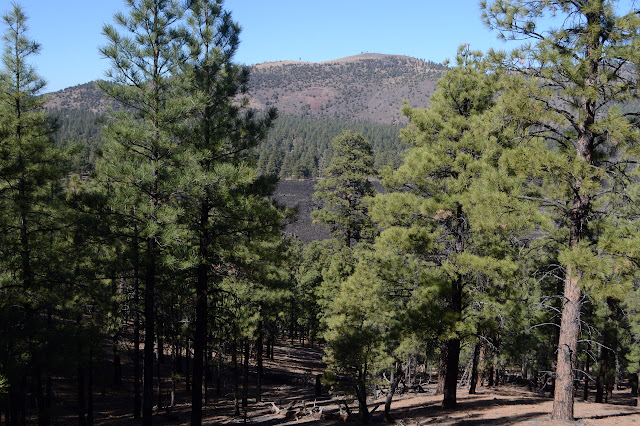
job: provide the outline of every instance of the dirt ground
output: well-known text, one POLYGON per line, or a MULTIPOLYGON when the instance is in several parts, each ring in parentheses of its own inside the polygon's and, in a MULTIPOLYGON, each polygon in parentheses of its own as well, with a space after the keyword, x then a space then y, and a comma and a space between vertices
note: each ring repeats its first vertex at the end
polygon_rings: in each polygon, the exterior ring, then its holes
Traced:
MULTIPOLYGON (((542 397, 516 386, 501 386, 490 389, 481 389, 476 395, 468 395, 464 390, 460 390, 458 398, 459 406, 456 410, 445 410, 440 408, 441 396, 412 394, 397 396, 392 405, 392 415, 398 425, 427 425, 434 424, 457 425, 552 425, 560 423, 549 419, 552 408, 552 398, 542 397)), ((575 407, 576 425, 621 425, 640 424, 640 409, 629 405, 633 398, 627 393, 614 394, 613 404, 597 404, 592 402, 576 401, 575 407)), ((303 424, 326 425, 343 423, 335 418, 326 419, 325 415, 339 412, 335 401, 325 400, 318 400, 317 405, 324 408, 322 414, 309 415, 296 420, 287 419, 283 413, 269 414, 270 403, 252 405, 246 421, 251 424, 274 425, 296 425, 303 424)), ((384 399, 370 402, 370 410, 379 405, 379 409, 374 412, 370 424, 377 425, 385 424, 382 414, 384 399)), ((233 424, 244 423, 244 418, 232 418, 224 416, 207 417, 207 424, 233 424)), ((295 406, 300 407, 301 402, 295 406)))
MULTIPOLYGON (((216 399, 214 389, 209 389, 209 404, 204 407, 204 423, 211 425, 240 424, 277 425, 326 425, 344 423, 345 416, 340 417, 339 400, 331 397, 327 389, 323 389, 322 397, 315 397, 315 377, 323 371, 322 352, 319 348, 307 348, 297 344, 276 346, 274 360, 265 360, 265 379, 262 403, 250 398, 246 410, 241 408, 239 417, 234 415, 235 408, 233 400, 229 398, 230 377, 222 381, 222 395, 216 399), (275 414, 274 406, 281 410, 275 414), (306 415, 300 414, 304 406, 306 415), (292 417, 296 412, 300 415, 296 418, 292 417)), ((529 424, 550 425, 559 424, 548 419, 552 408, 552 398, 529 391, 524 387, 511 385, 479 389, 477 394, 469 396, 466 389, 458 389, 458 408, 453 411, 440 408, 441 396, 432 395, 433 385, 427 385, 425 393, 407 393, 396 395, 392 404, 391 413, 397 425, 428 425, 432 424, 463 425, 510 425, 529 424)), ((635 400, 628 389, 614 392, 609 404, 597 404, 593 402, 594 392, 590 395, 589 403, 577 398, 575 406, 576 425, 619 425, 640 424, 640 409, 634 406, 635 400)), ((125 383, 118 391, 107 389, 101 392, 98 388, 95 397, 95 425, 129 425, 139 424, 131 416, 132 397, 129 384, 125 383)), ((190 424, 190 396, 181 383, 177 388, 174 407, 164 407, 154 413, 154 424, 163 425, 190 424)), ((384 397, 370 401, 370 410, 373 410, 371 424, 383 424, 384 397)), ((67 416, 60 424, 78 423, 74 417, 67 416)), ((252 377, 250 393, 254 390, 255 381, 252 377)), ((169 401, 167 393, 164 397, 165 406, 169 401)), ((352 411, 357 414, 355 402, 352 411)), ((65 401, 70 406, 75 401, 65 401)), ((352 418, 350 424, 358 423, 352 418)), ((255 370, 250 374, 255 378, 255 370)))

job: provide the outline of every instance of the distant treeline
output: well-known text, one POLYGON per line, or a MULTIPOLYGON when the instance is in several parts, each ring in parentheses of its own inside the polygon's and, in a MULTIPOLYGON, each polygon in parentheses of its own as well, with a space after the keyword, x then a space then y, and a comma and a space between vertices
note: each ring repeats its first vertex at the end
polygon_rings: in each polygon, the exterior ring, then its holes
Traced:
MULTIPOLYGON (((374 149, 374 165, 377 170, 387 164, 396 166, 400 163, 401 153, 406 145, 398 138, 401 126, 397 125, 322 119, 309 117, 282 116, 276 120, 265 141, 257 148, 255 158, 258 169, 261 173, 278 175, 282 179, 316 178, 323 176, 323 170, 332 158, 331 140, 345 130, 351 130, 362 133, 364 137, 370 141, 374 149)), ((101 115, 90 111, 77 109, 57 109, 50 112, 57 121, 59 128, 56 135, 57 144, 62 147, 74 144, 83 152, 76 167, 80 171, 91 170, 102 144, 101 128, 101 115)))

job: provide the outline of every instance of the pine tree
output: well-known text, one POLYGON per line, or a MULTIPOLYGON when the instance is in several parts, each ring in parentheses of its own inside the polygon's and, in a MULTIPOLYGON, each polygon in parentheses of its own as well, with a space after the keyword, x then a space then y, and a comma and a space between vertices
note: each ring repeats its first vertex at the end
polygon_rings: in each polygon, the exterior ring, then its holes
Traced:
POLYGON ((372 215, 382 228, 386 228, 383 238, 398 238, 397 245, 409 256, 435 271, 430 281, 422 284, 438 293, 444 310, 444 327, 439 336, 447 343, 442 352, 446 356, 443 407, 450 408, 455 406, 461 340, 466 333, 471 333, 474 324, 463 317, 464 308, 470 305, 477 282, 481 280, 500 285, 513 268, 507 236, 512 232, 512 224, 488 224, 482 214, 477 213, 479 199, 487 197, 490 189, 480 184, 486 147, 484 139, 476 137, 475 130, 482 121, 484 113, 492 107, 500 86, 499 73, 489 73, 481 54, 463 46, 458 52, 457 65, 440 80, 430 106, 425 109, 405 107, 404 112, 410 119, 410 124, 403 132, 404 139, 410 146, 404 158, 404 163, 383 180, 390 191, 373 199, 372 215))
POLYGON ((347 131, 333 139, 333 157, 325 172, 326 177, 317 184, 315 189, 314 198, 323 202, 323 207, 312 214, 313 218, 329 227, 333 234, 343 236, 345 247, 350 247, 355 242, 365 239, 371 239, 375 233, 375 229, 367 213, 367 208, 363 202, 364 198, 376 194, 369 179, 373 174, 373 157, 371 145, 360 133, 354 133, 347 131))
POLYGON ((27 17, 20 6, 15 4, 1 18, 7 29, 3 35, 2 69, 0 74, 0 134, 2 141, 0 148, 0 211, 2 270, 0 280, 3 296, 0 306, 3 318, 0 334, 2 375, 6 375, 9 386, 9 417, 11 422, 25 422, 25 386, 30 375, 38 406, 38 419, 41 424, 50 424, 51 388, 51 369, 55 363, 52 319, 61 294, 57 292, 61 270, 56 253, 59 242, 59 230, 65 229, 60 209, 61 181, 65 173, 66 157, 55 148, 52 137, 55 127, 42 108, 44 100, 40 95, 45 83, 28 61, 40 51, 40 45, 27 37, 27 17))
POLYGON ((559 339, 553 414, 554 420, 572 420, 575 371, 583 294, 612 267, 605 264, 613 259, 605 256, 597 244, 607 212, 606 193, 603 188, 616 186, 613 182, 625 173, 617 173, 626 168, 626 154, 639 136, 634 123, 635 112, 626 113, 616 104, 637 98, 637 75, 629 70, 640 65, 639 38, 640 19, 634 9, 623 15, 617 15, 615 1, 593 0, 571 1, 498 1, 483 2, 484 20, 490 28, 497 29, 501 37, 531 41, 510 53, 490 52, 492 59, 512 75, 525 77, 525 81, 509 94, 511 105, 509 116, 521 118, 529 130, 519 142, 518 157, 527 159, 528 164, 514 165, 515 153, 501 164, 511 161, 506 172, 528 174, 529 180, 523 183, 526 189, 519 193, 519 200, 528 199, 555 216, 565 237, 559 258, 565 270, 563 303, 559 339), (554 22, 563 22, 560 28, 547 28, 541 19, 546 16, 555 16, 554 22))
POLYGON ((185 149, 178 138, 194 104, 178 92, 181 68, 186 61, 185 46, 185 31, 179 26, 185 9, 176 1, 128 0, 129 16, 119 13, 113 17, 124 33, 107 24, 102 30, 109 43, 100 49, 102 54, 111 61, 111 69, 108 74, 112 84, 102 84, 103 91, 121 105, 121 109, 112 115, 104 135, 105 143, 102 157, 96 166, 98 179, 110 188, 112 208, 127 218, 129 229, 137 229, 139 240, 133 244, 144 243, 144 251, 141 255, 141 266, 144 270, 144 317, 145 331, 143 397, 143 424, 152 424, 153 392, 153 379, 156 297, 168 283, 159 281, 161 268, 171 265, 171 257, 166 257, 168 248, 176 246, 182 231, 176 224, 179 211, 177 205, 181 192, 190 176, 186 171, 185 149))
POLYGON ((189 155, 197 164, 194 168, 199 179, 185 191, 191 195, 184 208, 193 234, 197 236, 193 241, 198 253, 196 277, 196 295, 192 405, 192 424, 200 424, 202 415, 202 388, 204 352, 207 345, 208 303, 208 294, 212 276, 211 265, 224 269, 224 264, 230 260, 223 255, 243 242, 239 235, 253 233, 256 240, 272 231, 279 232, 279 218, 277 214, 261 223, 256 222, 253 230, 247 219, 253 214, 260 215, 259 209, 270 210, 270 206, 259 201, 273 189, 272 185, 261 186, 266 180, 258 179, 249 161, 251 150, 262 141, 275 116, 275 110, 269 110, 264 117, 258 117, 242 103, 235 103, 236 97, 245 92, 248 81, 248 69, 231 62, 239 44, 239 27, 223 9, 221 1, 193 1, 190 6, 188 18, 190 33, 190 59, 183 69, 186 78, 184 90, 196 100, 192 124, 184 138, 189 144, 189 155))

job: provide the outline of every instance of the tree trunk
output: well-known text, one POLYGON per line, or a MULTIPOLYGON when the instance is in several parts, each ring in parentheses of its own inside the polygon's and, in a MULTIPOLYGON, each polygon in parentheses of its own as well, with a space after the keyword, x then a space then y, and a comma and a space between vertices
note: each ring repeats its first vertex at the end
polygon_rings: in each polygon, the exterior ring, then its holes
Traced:
POLYGON ((438 380, 435 392, 435 395, 439 395, 444 393, 444 387, 447 368, 447 342, 440 342, 440 353, 438 369, 438 380))
POLYGON ((574 373, 580 325, 581 293, 579 285, 580 272, 574 271, 570 264, 567 268, 565 284, 565 290, 560 329, 556 374, 552 420, 572 421, 574 417, 574 373))
POLYGON ((42 373, 40 363, 42 362, 38 359, 35 360, 36 365, 34 367, 33 372, 33 376, 34 386, 36 393, 37 413, 39 426, 46 426, 50 424, 50 419, 48 415, 48 411, 45 402, 44 385, 42 378, 42 373))
POLYGON ((158 355, 158 361, 156 364, 157 387, 157 409, 159 410, 161 409, 163 405, 162 394, 162 383, 161 364, 159 360, 160 357, 158 355))
POLYGON ((480 341, 480 347, 477 366, 477 371, 476 384, 480 386, 484 386, 484 373, 485 367, 486 351, 487 345, 486 338, 486 334, 480 341))
POLYGON ((134 419, 140 419, 142 404, 140 389, 141 374, 140 367, 140 309, 139 305, 140 301, 139 274, 139 254, 137 237, 138 233, 136 224, 134 231, 135 237, 132 242, 133 248, 133 268, 134 302, 134 346, 133 350, 134 386, 134 419))
POLYGON ((94 422, 94 414, 93 391, 94 372, 93 365, 93 354, 92 343, 90 342, 89 352, 88 357, 88 372, 87 395, 87 426, 93 426, 94 422))
POLYGON ((583 401, 588 401, 589 389, 589 366, 590 368, 589 359, 589 354, 587 353, 585 364, 584 386, 583 397, 583 401))
POLYGON ((637 392, 636 406, 640 407, 640 364, 639 362, 638 369, 637 378, 638 382, 637 387, 638 387, 637 392))
MULTIPOLYGON (((454 408, 457 404, 457 400, 456 396, 459 365, 460 345, 460 339, 457 337, 448 340, 447 345, 446 372, 443 393, 443 397, 442 408, 454 408)), ((456 316, 456 318, 460 318, 462 310, 462 278, 460 277, 453 282, 453 292, 450 303, 451 309, 456 316)))
POLYGON ((455 408, 457 404, 456 394, 457 388, 457 383, 459 364, 460 344, 460 340, 456 338, 457 339, 450 339, 447 343, 447 369, 444 386, 442 407, 446 409, 449 408, 455 408))
POLYGON ((25 375, 18 379, 12 379, 9 386, 8 405, 7 416, 9 417, 11 425, 26 425, 26 397, 27 379, 25 375))
POLYGON ((603 401, 604 392, 606 391, 606 375, 608 367, 609 354, 609 350, 603 347, 601 351, 600 369, 596 386, 596 390, 595 403, 602 403, 603 401))
POLYGON ((156 254, 156 242, 153 237, 147 238, 147 266, 145 278, 145 331, 144 363, 143 402, 143 426, 152 426, 153 394, 154 370, 153 372, 154 356, 155 318, 155 303, 154 296, 155 291, 156 269, 155 260, 156 254))
POLYGON ((176 378, 178 373, 177 370, 177 365, 176 360, 178 357, 179 350, 178 348, 177 337, 173 336, 174 341, 172 347, 173 360, 172 361, 171 387, 170 407, 172 408, 175 407, 176 385, 176 378))
POLYGON ((201 203, 200 210, 200 218, 199 225, 200 229, 199 254, 200 260, 197 269, 196 296, 196 310, 194 344, 193 386, 192 391, 192 402, 191 425, 200 425, 202 421, 202 383, 204 372, 204 353, 207 343, 208 301, 207 303, 208 281, 208 259, 209 255, 208 251, 209 243, 208 225, 209 219, 209 204, 206 199, 201 203))
POLYGON ((185 389, 188 393, 191 389, 190 374, 190 362, 191 350, 190 341, 191 340, 187 339, 187 343, 185 351, 186 352, 185 361, 185 389))
POLYGON ((261 396, 263 376, 264 376, 263 365, 263 334, 260 329, 256 342, 257 372, 256 397, 256 402, 262 402, 261 396))
POLYGON ((270 360, 274 360, 274 354, 275 340, 274 336, 270 336, 271 344, 270 351, 271 351, 269 356, 270 360))
POLYGON ((249 372, 249 364, 250 348, 249 339, 245 337, 244 342, 244 346, 243 369, 243 382, 242 403, 242 407, 246 408, 248 404, 248 394, 249 372))
POLYGON ((386 422, 390 423, 394 423, 394 421, 390 414, 392 400, 402 376, 402 372, 401 363, 396 361, 397 369, 391 371, 390 384, 390 388, 389 392, 386 397, 384 411, 384 417, 386 422))
POLYGON ((235 415, 238 416, 240 415, 239 404, 238 405, 239 393, 239 375, 237 347, 237 339, 234 337, 232 344, 232 361, 233 377, 234 381, 233 383, 234 389, 233 396, 234 394, 235 415))
MULTIPOLYGON (((85 386, 85 382, 84 367, 80 359, 78 366, 77 376, 78 394, 78 424, 81 426, 86 426, 86 409, 85 386)), ((80 354, 80 351, 77 353, 80 354)))
POLYGON ((370 414, 368 408, 367 403, 366 384, 364 379, 365 375, 360 371, 357 384, 354 386, 355 388, 356 397, 358 401, 359 408, 359 412, 361 419, 362 424, 368 424, 370 418, 370 414))
POLYGON ((475 344, 472 362, 472 366, 470 376, 469 394, 476 394, 476 388, 478 381, 478 366, 480 355, 480 348, 482 344, 481 338, 475 344))
POLYGON ((113 337, 112 347, 113 363, 114 370, 113 373, 113 383, 115 387, 119 387, 122 382, 122 370, 120 354, 119 343, 119 337, 116 333, 113 337))

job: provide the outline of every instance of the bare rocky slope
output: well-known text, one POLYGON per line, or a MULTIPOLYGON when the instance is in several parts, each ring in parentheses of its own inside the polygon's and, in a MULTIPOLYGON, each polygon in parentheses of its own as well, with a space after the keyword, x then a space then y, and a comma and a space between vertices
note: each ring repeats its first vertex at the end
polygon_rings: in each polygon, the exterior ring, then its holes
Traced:
MULTIPOLYGON (((323 117, 348 121, 366 121, 378 123, 397 123, 402 120, 401 109, 405 100, 412 106, 426 106, 435 88, 436 81, 446 69, 444 65, 400 55, 364 54, 320 63, 312 63, 287 61, 263 63, 251 66, 251 76, 249 92, 250 105, 258 109, 276 107, 282 115, 323 117)), ((95 81, 48 94, 47 108, 61 110, 74 109, 99 113, 104 112, 109 103, 102 95, 95 81)))
POLYGON ((365 54, 321 63, 287 62, 273 62, 256 65, 252 67, 250 92, 252 105, 257 108, 276 107, 282 114, 289 115, 303 114, 341 119, 347 121, 365 121, 394 124, 401 121, 401 108, 405 100, 412 106, 426 106, 433 91, 437 80, 446 69, 443 65, 399 55, 365 54))

